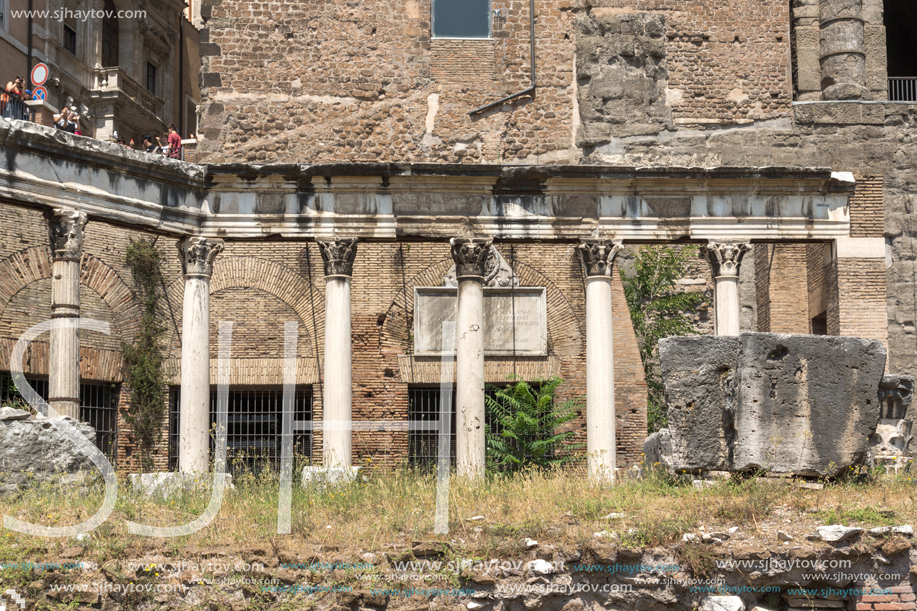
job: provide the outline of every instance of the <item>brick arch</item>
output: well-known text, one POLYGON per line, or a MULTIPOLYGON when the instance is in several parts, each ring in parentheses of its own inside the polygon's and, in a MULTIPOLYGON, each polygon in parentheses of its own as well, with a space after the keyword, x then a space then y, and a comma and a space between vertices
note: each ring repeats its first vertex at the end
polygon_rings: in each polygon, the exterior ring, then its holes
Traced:
MULTIPOLYGON (((138 331, 141 318, 141 311, 139 305, 133 297, 133 292, 115 270, 107 265, 101 259, 83 252, 80 263, 80 284, 93 290, 109 306, 125 340, 133 339, 138 331)), ((39 280, 50 278, 52 274, 52 261, 49 247, 31 247, 10 255, 0 263, 0 319, 12 298, 25 287, 39 280)))
MULTIPOLYGON (((210 282, 210 295, 226 290, 243 288, 259 290, 278 299, 291 308, 299 318, 305 333, 310 338, 316 338, 320 346, 323 345, 324 316, 324 293, 320 292, 303 277, 286 267, 268 260, 253 257, 235 256, 219 256, 214 263, 213 273, 210 282), (315 328, 313 331, 313 302, 315 328)), ((180 278, 170 284, 167 290, 168 299, 177 317, 178 325, 173 329, 169 344, 173 352, 182 314, 184 280, 180 278)))

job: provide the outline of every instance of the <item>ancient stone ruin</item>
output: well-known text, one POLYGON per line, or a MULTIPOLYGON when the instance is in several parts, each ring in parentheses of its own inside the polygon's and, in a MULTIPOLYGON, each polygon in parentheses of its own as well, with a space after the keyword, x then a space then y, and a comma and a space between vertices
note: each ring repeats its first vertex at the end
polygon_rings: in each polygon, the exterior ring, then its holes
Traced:
MULTIPOLYGON (((906 381, 894 383, 883 377, 887 353, 880 341, 846 337, 744 333, 737 337, 680 337, 661 340, 659 350, 670 427, 667 433, 653 435, 645 444, 648 462, 668 462, 665 445, 670 443, 671 467, 677 470, 702 471, 756 471, 813 476, 834 476, 865 461, 873 437, 882 414, 885 427, 910 428, 897 393, 905 395, 906 381), (882 391, 887 403, 880 406, 879 384, 893 388, 882 391)), ((889 443, 904 449, 903 435, 890 435, 878 451, 887 455, 889 443)))

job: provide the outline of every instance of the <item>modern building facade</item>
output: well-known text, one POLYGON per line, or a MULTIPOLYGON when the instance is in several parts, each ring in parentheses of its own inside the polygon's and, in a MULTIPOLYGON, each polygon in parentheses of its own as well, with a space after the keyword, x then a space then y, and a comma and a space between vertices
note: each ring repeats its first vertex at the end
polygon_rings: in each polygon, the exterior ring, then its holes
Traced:
POLYGON ((39 122, 65 106, 75 107, 80 113, 82 134, 105 140, 114 134, 139 141, 144 134, 162 134, 168 124, 175 123, 183 135, 196 132, 196 113, 199 100, 199 81, 198 30, 189 22, 190 10, 182 0, 169 0, 151 3, 134 0, 4 0, 0 5, 0 60, 5 68, 4 83, 18 75, 28 79, 30 67, 42 61, 49 66, 51 77, 45 86, 49 94, 39 122))

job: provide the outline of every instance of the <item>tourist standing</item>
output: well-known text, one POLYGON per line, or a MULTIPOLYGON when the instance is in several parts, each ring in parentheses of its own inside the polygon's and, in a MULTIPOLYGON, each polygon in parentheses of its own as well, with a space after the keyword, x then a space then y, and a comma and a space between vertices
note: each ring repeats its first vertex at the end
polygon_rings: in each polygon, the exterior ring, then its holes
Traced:
POLYGON ((181 139, 174 124, 170 124, 168 129, 169 131, 168 139, 169 149, 168 157, 175 159, 181 159, 182 148, 181 139))

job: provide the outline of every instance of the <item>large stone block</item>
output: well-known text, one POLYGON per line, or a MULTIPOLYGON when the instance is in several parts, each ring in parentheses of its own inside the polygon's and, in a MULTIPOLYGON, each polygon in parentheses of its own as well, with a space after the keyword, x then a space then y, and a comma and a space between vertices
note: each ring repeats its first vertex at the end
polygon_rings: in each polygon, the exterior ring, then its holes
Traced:
POLYGON ((674 469, 683 470, 739 470, 764 469, 774 472, 824 476, 833 475, 864 460, 870 435, 875 431, 879 418, 878 388, 884 372, 886 352, 880 341, 848 337, 746 333, 738 337, 694 337, 670 338, 660 342, 660 359, 668 409, 674 469))
MULTIPOLYGON (((44 419, 28 420, 10 420, 0 421, 0 494, 14 494, 26 488, 51 482, 66 484, 82 483, 87 475, 98 474, 98 469, 86 455, 78 449, 76 445, 65 436, 61 426, 44 419)), ((95 430, 88 424, 70 421, 80 434, 95 444, 95 430)))
POLYGON ((740 470, 761 468, 774 472, 822 476, 833 475, 850 466, 864 461, 870 435, 875 431, 879 416, 878 388, 885 369, 886 351, 880 341, 848 337, 764 334, 742 334, 738 358, 733 469, 740 470))
POLYGON ((664 380, 670 432, 673 466, 677 469, 696 469, 719 470, 728 469, 731 461, 730 450, 734 432, 731 403, 732 384, 740 338, 727 337, 697 336, 663 339, 659 345, 661 372, 664 380))

